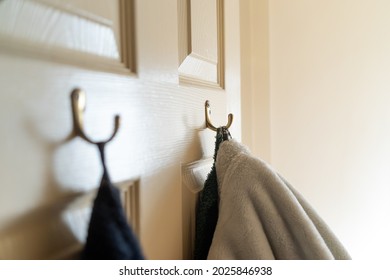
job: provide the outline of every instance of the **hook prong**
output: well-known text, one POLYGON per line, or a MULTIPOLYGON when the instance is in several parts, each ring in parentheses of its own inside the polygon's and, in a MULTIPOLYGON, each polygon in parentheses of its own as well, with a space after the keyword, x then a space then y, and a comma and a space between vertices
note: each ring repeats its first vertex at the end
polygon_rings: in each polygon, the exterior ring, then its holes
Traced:
MULTIPOLYGON (((84 122, 83 114, 86 108, 86 95, 84 91, 78 88, 77 88, 72 91, 71 96, 72 112, 73 120, 74 134, 81 137, 83 139, 92 144, 98 144, 99 142, 92 141, 84 132, 84 122)), ((120 116, 116 114, 114 121, 114 130, 110 138, 105 141, 100 141, 100 143, 107 143, 111 141, 116 135, 119 129, 120 123, 120 116)))
MULTIPOLYGON (((208 128, 214 131, 217 131, 217 129, 211 122, 210 117, 211 113, 210 102, 207 100, 206 99, 205 106, 205 112, 206 128, 208 128)), ((233 114, 230 113, 228 116, 228 122, 225 127, 229 129, 233 121, 233 114)))

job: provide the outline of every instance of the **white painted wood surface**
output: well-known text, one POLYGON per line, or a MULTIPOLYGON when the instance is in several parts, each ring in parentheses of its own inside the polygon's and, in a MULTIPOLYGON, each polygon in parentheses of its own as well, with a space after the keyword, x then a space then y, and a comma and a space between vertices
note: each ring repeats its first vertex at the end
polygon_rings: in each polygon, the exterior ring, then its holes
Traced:
POLYGON ((204 85, 211 87, 223 88, 224 84, 223 65, 224 61, 223 38, 224 33, 223 28, 223 17, 224 9, 222 0, 178 0, 179 26, 179 55, 180 63, 179 72, 180 82, 195 85, 204 85))
POLYGON ((196 220, 196 211, 197 199, 199 192, 203 190, 204 184, 211 169, 213 164, 213 158, 209 157, 204 159, 182 165, 183 196, 183 209, 182 207, 183 215, 183 259, 193 259, 193 255, 195 242, 196 220))
MULTIPOLYGON (((229 0, 224 4, 225 24, 224 47, 225 82, 224 90, 207 87, 196 87, 179 84, 179 14, 176 0, 134 0, 135 30, 131 43, 136 51, 136 74, 131 74, 122 62, 117 24, 120 13, 112 14, 117 6, 116 1, 81 1, 66 1, 70 5, 63 8, 63 1, 2 0, 0 4, 0 130, 2 134, 0 141, 0 259, 39 259, 72 257, 83 242, 82 226, 74 222, 69 225, 69 207, 82 197, 96 190, 100 180, 101 172, 97 149, 79 138, 67 139, 72 131, 70 92, 76 86, 87 92, 87 109, 85 115, 85 128, 88 135, 97 140, 111 134, 113 115, 121 114, 122 122, 118 135, 106 148, 108 169, 114 182, 135 181, 139 188, 139 237, 148 259, 183 259, 183 227, 187 218, 182 210, 184 193, 181 176, 181 166, 208 156, 212 153, 215 133, 204 129, 204 101, 210 100, 215 124, 225 124, 228 111, 236 116, 230 133, 240 140, 240 103, 239 0, 229 0)), ((74 211, 73 220, 88 216, 87 210, 74 211)))
POLYGON ((134 71, 133 42, 131 36, 127 36, 133 29, 132 23, 134 14, 129 9, 132 5, 132 0, 121 0, 111 1, 105 0, 91 1, 83 0, 67 1, 45 0, 17 0, 11 1, 7 0, 1 2, 0 11, 0 47, 11 52, 15 52, 19 55, 30 56, 35 58, 48 59, 62 63, 71 64, 86 68, 125 74, 130 70, 134 71), (125 22, 120 29, 121 22, 125 22))

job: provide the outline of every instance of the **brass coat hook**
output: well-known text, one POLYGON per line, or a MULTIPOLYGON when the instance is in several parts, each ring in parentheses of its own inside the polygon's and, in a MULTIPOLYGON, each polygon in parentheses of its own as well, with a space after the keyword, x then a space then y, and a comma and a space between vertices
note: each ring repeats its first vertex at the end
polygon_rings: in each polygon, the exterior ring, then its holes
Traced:
MULTIPOLYGON (((206 124, 206 128, 208 128, 214 131, 217 131, 217 128, 211 123, 210 118, 211 111, 209 102, 208 99, 205 103, 205 114, 206 124)), ((233 121, 233 114, 230 113, 228 116, 228 122, 225 127, 229 129, 233 121)))
POLYGON ((114 127, 114 131, 111 136, 105 141, 96 142, 91 140, 84 132, 83 116, 86 106, 86 97, 85 92, 77 88, 72 91, 71 96, 72 111, 74 128, 74 135, 79 136, 88 142, 92 144, 105 143, 103 144, 110 142, 114 138, 118 131, 120 123, 120 116, 118 115, 115 116, 114 127))

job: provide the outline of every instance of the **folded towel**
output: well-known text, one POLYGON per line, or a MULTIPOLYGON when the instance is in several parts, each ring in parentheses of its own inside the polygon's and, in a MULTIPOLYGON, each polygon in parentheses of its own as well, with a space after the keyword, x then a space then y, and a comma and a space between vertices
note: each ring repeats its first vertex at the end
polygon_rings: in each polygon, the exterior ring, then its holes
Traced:
POLYGON ((299 193, 267 163, 251 155, 247 148, 234 140, 224 142, 220 146, 216 162, 216 169, 220 194, 219 215, 212 243, 208 255, 208 259, 336 259, 350 259, 350 255, 325 223, 299 193))

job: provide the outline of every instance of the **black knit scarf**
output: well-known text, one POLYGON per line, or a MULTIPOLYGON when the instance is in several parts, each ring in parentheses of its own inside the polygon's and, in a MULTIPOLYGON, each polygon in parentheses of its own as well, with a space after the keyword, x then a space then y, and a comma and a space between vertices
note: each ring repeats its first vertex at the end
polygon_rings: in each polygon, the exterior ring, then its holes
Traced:
POLYGON ((217 177, 215 163, 219 147, 223 141, 231 139, 230 133, 226 127, 221 127, 217 129, 214 156, 214 162, 211 170, 206 179, 202 192, 200 193, 196 211, 196 223, 194 259, 199 260, 203 260, 207 259, 208 254, 212 241, 218 218, 219 197, 217 177))

